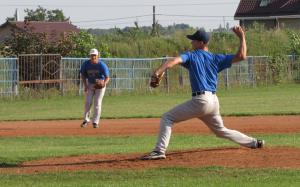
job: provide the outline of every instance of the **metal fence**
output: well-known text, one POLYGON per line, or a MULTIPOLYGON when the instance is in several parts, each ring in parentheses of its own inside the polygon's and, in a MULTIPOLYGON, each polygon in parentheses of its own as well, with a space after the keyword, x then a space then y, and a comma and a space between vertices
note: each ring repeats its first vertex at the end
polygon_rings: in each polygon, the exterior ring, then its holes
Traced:
MULTIPOLYGON (((164 62, 167 58, 159 58, 137 59, 111 58, 103 58, 104 62, 106 63, 110 70, 110 82, 107 87, 107 92, 115 92, 124 91, 141 90, 148 89, 149 78, 152 72, 153 72, 153 68, 157 67, 164 62)), ((64 94, 71 92, 77 92, 80 96, 83 91, 83 86, 80 80, 79 70, 84 61, 88 60, 88 58, 62 58, 61 64, 62 70, 62 76, 63 84, 61 92, 64 94)))
POLYGON ((5 96, 18 95, 18 91, 17 87, 19 78, 19 73, 17 63, 17 58, 0 58, 0 96, 5 96))
MULTIPOLYGON (((0 58, 0 95, 3 96, 21 95, 30 91, 35 93, 46 92, 53 92, 63 95, 73 94, 80 95, 83 93, 83 86, 80 80, 79 70, 82 64, 88 58, 62 58, 56 55, 25 55, 18 58, 0 58)), ((190 91, 190 87, 188 71, 179 66, 167 71, 161 86, 154 90, 149 87, 149 78, 152 72, 161 64, 165 62, 167 58, 130 59, 116 58, 104 58, 105 63, 109 66, 111 80, 107 89, 108 93, 116 92, 131 91, 145 92, 154 91, 158 92, 163 91, 167 92, 190 91)), ((292 82, 300 82, 300 61, 299 56, 288 56, 282 60, 284 62, 279 66, 274 66, 273 59, 265 56, 257 57, 248 56, 247 60, 231 65, 233 66, 219 74, 219 87, 224 87, 228 88, 233 87, 258 86, 262 85, 265 86, 273 84, 279 81, 292 82)))

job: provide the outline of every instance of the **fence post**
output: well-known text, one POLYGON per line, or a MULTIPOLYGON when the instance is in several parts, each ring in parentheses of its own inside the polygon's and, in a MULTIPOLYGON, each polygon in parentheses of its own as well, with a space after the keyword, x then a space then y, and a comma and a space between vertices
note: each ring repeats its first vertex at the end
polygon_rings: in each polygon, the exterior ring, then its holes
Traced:
POLYGON ((131 78, 132 84, 131 87, 133 91, 135 88, 135 61, 132 61, 132 71, 131 75, 132 77, 131 78))
POLYGON ((253 57, 249 57, 247 58, 248 66, 248 81, 253 88, 255 85, 254 73, 255 73, 253 69, 254 68, 253 65, 254 67, 253 61, 253 57))
MULTIPOLYGON (((168 84, 170 84, 169 80, 170 82, 169 77, 169 72, 171 72, 167 69, 165 73, 166 74, 165 77, 167 89, 167 92, 169 95, 170 91, 170 85, 168 84)), ((167 56, 162 57, 165 59, 162 60, 162 64, 166 63, 167 61, 167 56)))
POLYGON ((225 88, 228 89, 229 87, 229 70, 228 69, 229 68, 225 69, 225 80, 224 78, 225 82, 225 88))
POLYGON ((13 64, 12 70, 13 68, 12 77, 12 92, 16 97, 19 94, 18 91, 19 74, 18 68, 19 69, 17 65, 18 65, 17 60, 18 60, 17 58, 13 61, 12 65, 13 64))

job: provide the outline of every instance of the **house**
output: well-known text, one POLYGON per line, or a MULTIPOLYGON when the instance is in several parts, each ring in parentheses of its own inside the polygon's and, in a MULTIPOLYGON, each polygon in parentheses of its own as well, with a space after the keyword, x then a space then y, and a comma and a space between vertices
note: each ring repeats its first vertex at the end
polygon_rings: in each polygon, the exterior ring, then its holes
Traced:
POLYGON ((3 42, 5 39, 10 37, 14 29, 21 31, 24 31, 29 30, 36 33, 45 33, 46 37, 49 42, 56 42, 63 35, 64 35, 69 32, 79 32, 80 30, 75 26, 68 22, 53 22, 33 21, 8 21, 6 22, 0 26, 0 42, 3 42))
POLYGON ((239 20, 241 26, 247 27, 251 26, 255 22, 262 24, 268 29, 277 28, 285 28, 300 29, 300 0, 241 0, 234 16, 234 20, 239 20))

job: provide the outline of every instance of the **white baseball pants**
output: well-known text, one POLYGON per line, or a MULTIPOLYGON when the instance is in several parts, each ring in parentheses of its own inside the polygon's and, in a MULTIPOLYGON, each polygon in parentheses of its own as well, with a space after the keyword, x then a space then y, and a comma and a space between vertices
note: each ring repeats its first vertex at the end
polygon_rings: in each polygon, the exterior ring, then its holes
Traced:
POLYGON ((219 137, 228 139, 243 146, 251 148, 255 148, 257 142, 255 138, 250 137, 235 130, 231 130, 224 127, 223 122, 219 110, 219 104, 218 97, 210 92, 205 92, 205 94, 200 95, 192 97, 192 99, 184 103, 177 106, 164 114, 163 115, 160 122, 160 131, 158 136, 157 143, 154 150, 159 151, 165 153, 169 143, 171 135, 171 129, 174 123, 176 123, 190 119, 194 118, 198 118, 201 120, 219 137))
POLYGON ((105 87, 101 89, 95 89, 94 86, 96 84, 88 84, 88 89, 86 95, 85 101, 84 120, 88 122, 90 121, 90 114, 92 103, 94 107, 93 112, 93 116, 92 123, 100 124, 99 123, 101 114, 102 102, 103 98, 105 93, 106 87, 105 87))

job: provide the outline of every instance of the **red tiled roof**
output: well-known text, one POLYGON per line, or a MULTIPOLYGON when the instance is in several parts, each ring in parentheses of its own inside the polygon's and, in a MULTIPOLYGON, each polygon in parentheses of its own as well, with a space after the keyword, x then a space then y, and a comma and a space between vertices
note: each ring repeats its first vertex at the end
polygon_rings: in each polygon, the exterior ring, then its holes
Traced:
MULTIPOLYGON (((60 38, 61 34, 63 34, 69 32, 79 32, 80 30, 75 26, 68 22, 49 22, 33 21, 29 21, 27 25, 28 27, 32 29, 33 32, 38 33, 46 33, 47 37, 50 41, 55 41, 60 38)), ((10 24, 17 27, 19 29, 24 30, 26 23, 22 21, 23 22, 20 21, 16 22, 9 22, 9 24, 10 24)))
POLYGON ((269 4, 266 6, 260 6, 260 4, 262 0, 241 0, 237 9, 234 17, 259 17, 278 16, 299 15, 300 15, 300 0, 269 0, 269 4))

